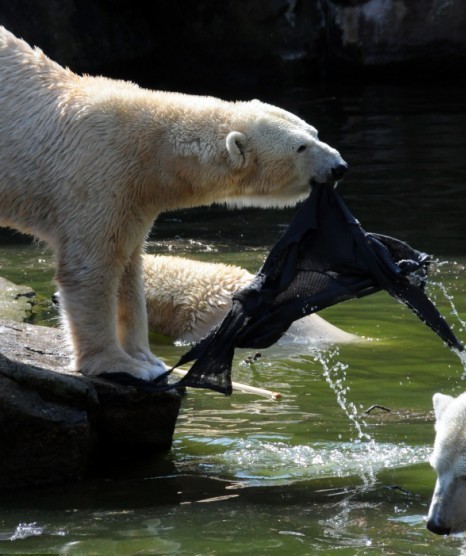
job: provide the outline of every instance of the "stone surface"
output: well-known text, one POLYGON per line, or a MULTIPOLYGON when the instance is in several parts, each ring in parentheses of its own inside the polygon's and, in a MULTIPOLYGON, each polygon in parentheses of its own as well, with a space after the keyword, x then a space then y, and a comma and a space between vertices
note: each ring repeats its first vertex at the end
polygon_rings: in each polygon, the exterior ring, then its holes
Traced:
MULTIPOLYGON (((334 1, 328 23, 336 37, 332 46, 333 56, 341 60, 347 59, 362 67, 373 67, 391 65, 412 65, 414 71, 419 61, 432 67, 441 62, 452 66, 460 59, 464 60, 466 53, 466 3, 462 0, 418 0, 414 2, 406 0, 369 0, 367 1, 334 1)), ((419 72, 424 69, 417 66, 419 72)))
MULTIPOLYGON (((84 475, 89 462, 92 444, 91 427, 86 411, 70 404, 53 402, 30 387, 20 384, 4 375, 0 374, 0 451, 2 455, 0 459, 0 488, 14 488, 62 481, 84 475)), ((0 373, 7 369, 10 363, 0 356, 0 373)))
POLYGON ((27 286, 19 286, 9 281, 4 278, 0 277, 0 315, 4 318, 22 322, 30 318, 32 314, 32 309, 35 297, 35 292, 27 286))
POLYGON ((95 463, 110 458, 124 459, 139 456, 143 453, 163 452, 170 448, 182 397, 177 392, 159 393, 141 391, 135 387, 121 386, 102 379, 85 377, 67 370, 69 359, 62 333, 55 329, 10 321, 0 320, 0 447, 0 488, 7 489, 64 481, 85 476, 95 463))
POLYGON ((408 65, 411 72, 423 76, 427 65, 431 72, 445 72, 448 67, 453 75, 460 76, 457 63, 466 58, 466 3, 462 0, 329 0, 319 2, 308 0, 227 0, 220 2, 216 0, 153 2, 134 2, 127 0, 51 0, 45 2, 0 0, 0 23, 28 41, 41 47, 49 56, 79 72, 102 73, 133 79, 156 88, 185 89, 206 91, 207 83, 221 83, 247 89, 249 85, 259 85, 265 81, 279 83, 292 81, 312 85, 332 74, 337 78, 342 69, 362 71, 394 65, 400 67, 408 65))

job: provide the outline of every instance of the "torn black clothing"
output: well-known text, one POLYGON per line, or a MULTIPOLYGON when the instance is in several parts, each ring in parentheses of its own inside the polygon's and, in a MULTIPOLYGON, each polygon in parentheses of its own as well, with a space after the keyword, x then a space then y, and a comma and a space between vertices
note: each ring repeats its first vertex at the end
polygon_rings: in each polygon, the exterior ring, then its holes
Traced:
POLYGON ((177 385, 208 388, 227 394, 231 394, 231 366, 235 348, 265 348, 276 342, 286 331, 293 321, 345 300, 365 296, 383 289, 407 306, 451 347, 463 349, 443 318, 423 291, 429 263, 428 255, 415 250, 405 243, 391 237, 365 232, 349 211, 333 187, 326 185, 315 185, 308 199, 302 205, 284 234, 271 251, 262 267, 249 286, 234 294, 231 311, 216 328, 182 357, 176 366, 195 361, 188 373, 177 385))

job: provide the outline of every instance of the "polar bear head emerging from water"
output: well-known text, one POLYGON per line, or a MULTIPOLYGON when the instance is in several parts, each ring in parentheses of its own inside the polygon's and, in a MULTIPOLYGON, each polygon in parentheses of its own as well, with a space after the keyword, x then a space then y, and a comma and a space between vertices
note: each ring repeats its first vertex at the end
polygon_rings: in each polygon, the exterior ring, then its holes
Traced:
POLYGON ((437 474, 437 479, 428 515, 427 528, 434 533, 442 535, 466 531, 466 392, 455 398, 451 396, 438 393, 433 396, 433 402, 436 420, 436 435, 433 452, 430 461, 437 474))

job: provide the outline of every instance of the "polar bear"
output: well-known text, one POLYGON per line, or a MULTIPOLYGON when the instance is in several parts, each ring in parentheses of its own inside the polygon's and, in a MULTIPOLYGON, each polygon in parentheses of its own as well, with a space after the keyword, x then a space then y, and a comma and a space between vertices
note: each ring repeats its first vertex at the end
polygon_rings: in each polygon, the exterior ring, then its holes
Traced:
POLYGON ((437 479, 428 515, 427 528, 434 533, 442 535, 466 531, 466 392, 455 398, 437 392, 433 397, 433 403, 436 421, 436 435, 433 452, 430 461, 437 474, 437 479))
POLYGON ((141 255, 146 234, 160 211, 224 202, 231 205, 246 205, 267 207, 292 205, 307 196, 313 182, 333 182, 343 176, 348 166, 338 152, 318 139, 316 129, 290 113, 258 101, 227 102, 215 98, 146 90, 131 83, 99 77, 79 76, 57 64, 6 30, 0 27, 0 225, 18 229, 47 241, 54 251, 57 265, 56 280, 60 293, 62 313, 72 342, 75 368, 88 375, 123 371, 148 381, 164 373, 165 367, 150 351, 143 285, 141 255))
MULTIPOLYGON (((209 331, 222 320, 231 307, 233 294, 238 290, 249 285, 254 276, 245 269, 231 264, 201 262, 183 257, 145 254, 143 258, 144 279, 149 328, 153 331, 164 334, 185 343, 194 343, 206 336, 209 331)), ((316 314, 311 314, 292 324, 284 338, 293 342, 338 343, 353 343, 361 340, 357 336, 339 329, 316 314)))

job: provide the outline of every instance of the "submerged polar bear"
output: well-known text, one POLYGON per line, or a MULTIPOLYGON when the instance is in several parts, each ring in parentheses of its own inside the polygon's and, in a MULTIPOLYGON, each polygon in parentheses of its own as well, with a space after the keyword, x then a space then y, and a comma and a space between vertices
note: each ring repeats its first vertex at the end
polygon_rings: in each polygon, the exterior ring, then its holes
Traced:
MULTIPOLYGON (((183 342, 194 343, 201 339, 224 318, 231 307, 233 293, 250 284, 254 276, 246 270, 235 265, 195 261, 183 257, 143 255, 144 279, 149 328, 154 331, 167 335, 183 342)), ((316 314, 312 314, 293 322, 283 340, 300 343, 354 343, 361 339, 336 327, 316 314)))
POLYGON ((161 211, 221 202, 264 207, 292 205, 307 196, 312 182, 332 182, 342 177, 348 167, 338 152, 318 139, 316 129, 284 110, 259 102, 228 102, 213 98, 144 90, 133 84, 99 77, 79 76, 63 68, 4 29, 0 27, 0 225, 17 228, 47 241, 55 252, 57 264, 56 280, 61 294, 61 306, 72 343, 76 369, 91 375, 107 372, 126 372, 143 379, 152 379, 164 372, 164 365, 150 351, 141 266, 144 239, 154 220, 161 211))
POLYGON ((431 463, 437 474, 437 479, 429 511, 427 525, 428 529, 437 534, 444 535, 452 533, 458 533, 466 531, 466 392, 455 398, 451 396, 438 393, 433 396, 433 402, 436 421, 436 435, 433 452, 431 458, 431 463))

